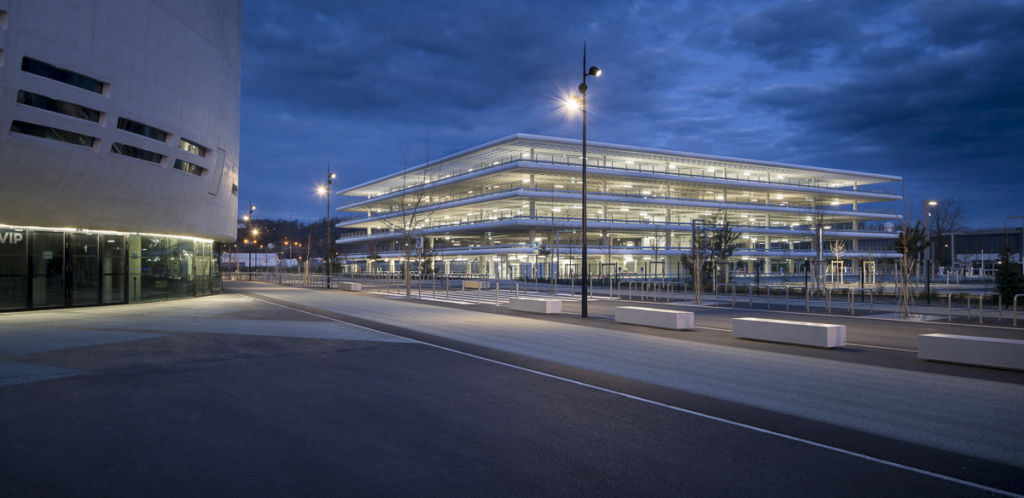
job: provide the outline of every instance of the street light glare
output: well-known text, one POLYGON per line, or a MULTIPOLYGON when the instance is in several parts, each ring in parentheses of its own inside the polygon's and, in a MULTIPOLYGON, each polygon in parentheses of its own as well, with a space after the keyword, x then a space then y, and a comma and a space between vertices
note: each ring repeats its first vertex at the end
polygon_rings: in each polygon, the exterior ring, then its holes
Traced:
POLYGON ((938 202, 934 200, 930 200, 932 201, 928 201, 928 205, 930 206, 934 206, 938 205, 938 202))
POLYGON ((318 195, 326 195, 327 193, 327 188, 321 185, 317 187, 317 191, 318 195))
POLYGON ((574 95, 570 95, 565 98, 564 103, 565 109, 570 112, 574 113, 579 110, 580 106, 579 99, 574 95))

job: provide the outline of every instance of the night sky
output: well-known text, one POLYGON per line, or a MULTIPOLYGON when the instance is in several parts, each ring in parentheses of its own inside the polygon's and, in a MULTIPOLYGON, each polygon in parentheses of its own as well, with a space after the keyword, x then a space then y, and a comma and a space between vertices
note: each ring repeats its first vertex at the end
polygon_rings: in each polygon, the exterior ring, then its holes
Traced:
MULTIPOLYGON (((240 211, 251 197, 259 217, 310 220, 324 217, 325 203, 314 194, 328 163, 340 174, 334 190, 402 169, 404 154, 410 166, 517 132, 580 138, 580 124, 561 114, 558 100, 580 82, 583 39, 588 42, 588 63, 602 67, 603 76, 589 80, 588 139, 598 141, 900 175, 901 155, 910 217, 920 216, 922 199, 959 197, 967 208, 969 227, 1002 227, 1007 215, 1024 215, 1024 2, 962 1, 654 2, 306 1, 246 0, 243 5, 243 50, 240 211)), ((332 209, 344 199, 333 196, 332 209)))

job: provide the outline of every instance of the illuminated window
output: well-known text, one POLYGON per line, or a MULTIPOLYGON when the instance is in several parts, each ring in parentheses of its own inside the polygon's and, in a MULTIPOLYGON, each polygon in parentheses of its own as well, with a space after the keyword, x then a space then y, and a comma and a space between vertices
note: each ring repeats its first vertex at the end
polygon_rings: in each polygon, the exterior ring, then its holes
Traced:
POLYGON ((10 128, 11 132, 23 134, 47 139, 87 147, 92 147, 96 139, 92 137, 73 132, 34 124, 20 121, 13 121, 10 128))
POLYGON ((111 152, 155 163, 160 163, 164 157, 163 155, 121 143, 114 143, 111 147, 111 152))
POLYGON ((178 147, 181 149, 201 157, 205 157, 209 150, 209 149, 189 140, 180 137, 178 147))
POLYGON ((61 68, 52 65, 38 60, 27 57, 23 57, 22 62, 22 70, 34 74, 91 91, 97 93, 103 93, 104 83, 93 78, 61 68))
POLYGON ((158 141, 165 142, 169 133, 151 126, 121 117, 119 117, 118 120, 117 127, 123 130, 150 138, 158 141))
POLYGON ((17 97, 18 103, 78 118, 95 122, 99 121, 101 113, 99 111, 68 102, 54 99, 33 93, 19 90, 17 97))
POLYGON ((197 176, 202 176, 206 169, 202 167, 192 163, 177 159, 174 164, 174 168, 197 176))

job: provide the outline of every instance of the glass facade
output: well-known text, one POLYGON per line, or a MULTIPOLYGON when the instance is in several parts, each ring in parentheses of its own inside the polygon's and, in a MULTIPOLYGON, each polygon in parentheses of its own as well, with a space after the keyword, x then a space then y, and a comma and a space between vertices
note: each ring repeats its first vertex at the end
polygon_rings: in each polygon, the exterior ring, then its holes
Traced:
POLYGON ((32 232, 31 237, 31 243, 32 249, 30 255, 32 270, 32 307, 37 308, 59 307, 65 304, 65 277, 64 272, 65 250, 65 234, 61 232, 32 232))
POLYGON ((104 83, 93 78, 71 71, 34 59, 27 57, 23 57, 21 70, 97 93, 103 93, 104 83))
POLYGON ((92 147, 96 140, 96 138, 69 131, 35 124, 16 120, 13 120, 9 131, 13 132, 81 146, 86 147, 92 147))
POLYGON ((202 176, 205 171, 205 168, 192 163, 177 159, 174 164, 174 168, 196 176, 202 176))
POLYGON ((19 90, 17 97, 18 103, 78 118, 95 122, 99 122, 101 116, 101 112, 93 109, 68 102, 50 98, 45 96, 21 90, 19 90))
POLYGON ((201 296, 220 292, 221 283, 218 265, 220 246, 211 241, 180 237, 59 230, 5 228, 0 230, 0 311, 111 304, 201 296))
POLYGON ((155 163, 160 163, 163 159, 163 155, 129 145, 118 143, 114 143, 111 147, 111 152, 155 163))
POLYGON ((19 309, 25 307, 28 288, 28 275, 27 252, 28 241, 24 230, 10 229, 2 229, 0 233, 0 310, 19 309))
POLYGON ((180 138, 178 146, 180 149, 184 150, 201 157, 206 157, 209 149, 195 142, 188 140, 184 138, 180 138))
POLYGON ((119 117, 117 124, 117 128, 163 142, 166 142, 168 134, 167 132, 151 126, 125 118, 119 117))

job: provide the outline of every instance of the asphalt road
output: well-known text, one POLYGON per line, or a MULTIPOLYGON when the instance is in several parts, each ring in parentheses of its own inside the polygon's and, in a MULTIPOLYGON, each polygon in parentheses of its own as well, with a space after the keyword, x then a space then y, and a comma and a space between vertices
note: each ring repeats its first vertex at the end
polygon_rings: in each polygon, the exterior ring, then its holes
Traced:
POLYGON ((756 343, 729 344, 730 339, 711 329, 682 336, 563 317, 553 321, 346 293, 263 286, 235 287, 253 297, 230 294, 187 301, 0 315, 0 480, 5 496, 76 495, 488 495, 909 495, 965 495, 1024 491, 1019 416, 1024 391, 1022 374, 935 364, 912 368, 905 352, 885 350, 823 351, 756 343), (871 356, 857 361, 834 358, 843 354, 871 356))

